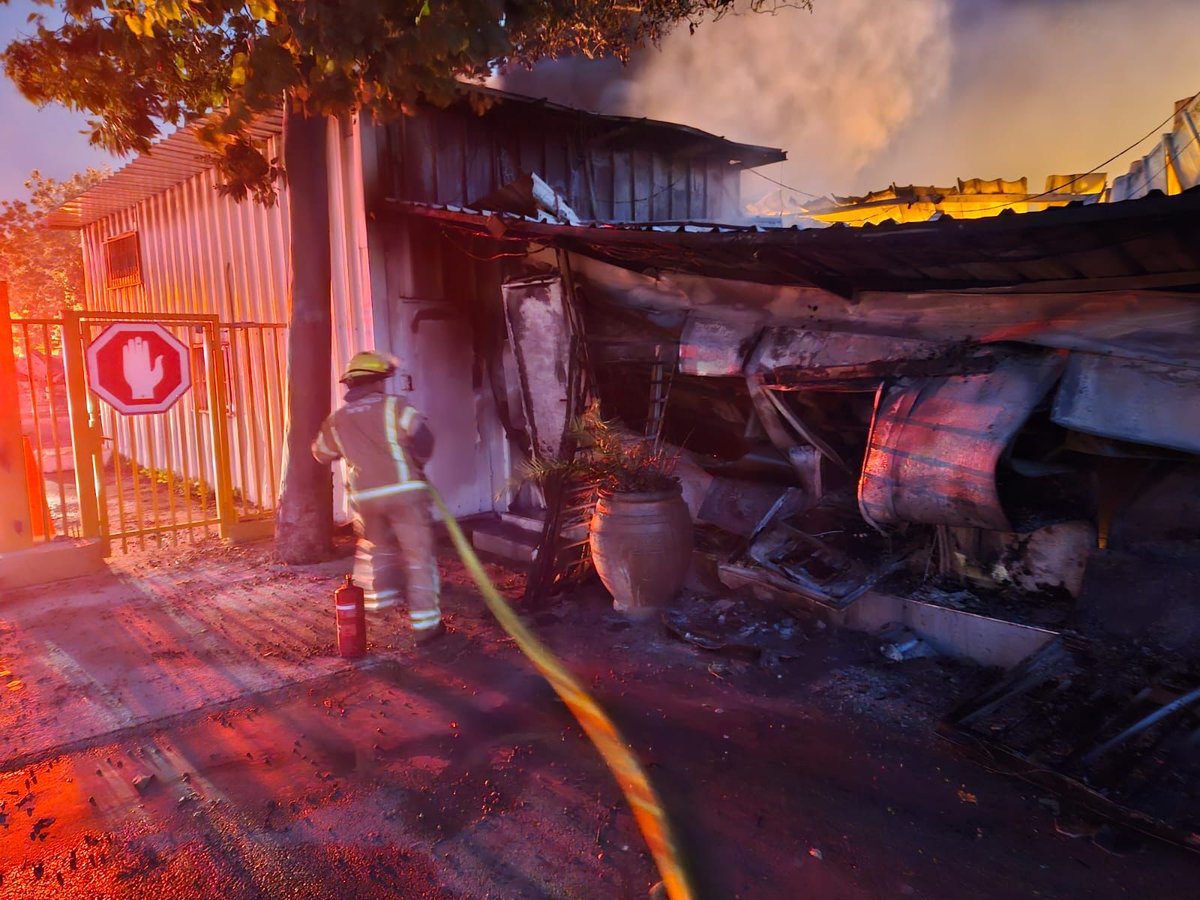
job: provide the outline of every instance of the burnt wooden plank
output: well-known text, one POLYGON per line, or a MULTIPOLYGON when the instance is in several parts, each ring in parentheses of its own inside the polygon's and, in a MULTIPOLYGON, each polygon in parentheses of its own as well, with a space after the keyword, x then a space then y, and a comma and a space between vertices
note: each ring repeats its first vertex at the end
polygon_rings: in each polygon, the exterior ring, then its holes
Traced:
POLYGON ((433 131, 435 139, 437 202, 441 204, 462 205, 467 202, 466 189, 466 125, 462 117, 449 113, 438 111, 432 119, 433 131))
POLYGON ((704 162, 700 160, 689 160, 689 219, 705 220, 709 218, 709 209, 707 191, 706 166, 704 162))
POLYGON ((639 222, 649 221, 651 217, 652 200, 656 189, 653 174, 653 155, 644 149, 636 149, 631 152, 632 177, 633 181, 632 220, 639 222))
POLYGON ((669 204, 668 219, 677 221, 684 220, 690 217, 690 197, 689 192, 690 186, 689 167, 687 162, 674 155, 669 160, 669 204))
POLYGON ((612 156, 612 186, 613 207, 612 218, 616 221, 631 221, 633 214, 634 182, 633 161, 629 151, 613 151, 612 156))

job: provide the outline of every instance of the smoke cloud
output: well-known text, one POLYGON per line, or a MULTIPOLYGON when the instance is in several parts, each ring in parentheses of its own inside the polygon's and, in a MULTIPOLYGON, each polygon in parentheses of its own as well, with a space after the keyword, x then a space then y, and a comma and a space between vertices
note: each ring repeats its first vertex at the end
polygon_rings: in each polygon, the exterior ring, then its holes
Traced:
MULTIPOLYGON (((1088 171, 1143 136, 1171 114, 1176 101, 1200 92, 1200 57, 1194 48, 1200 35, 1200 4, 1192 0, 1006 0, 1002 3, 985 0, 960 1, 956 17, 954 61, 950 88, 916 113, 888 146, 860 172, 855 182, 875 185, 892 181, 952 184, 954 176, 1012 179, 1028 175, 1031 189, 1041 190, 1045 175, 1088 171)), ((1127 171, 1132 160, 1148 151, 1149 143, 1106 167, 1109 180, 1127 171)))
MULTIPOLYGON (((693 35, 683 27, 623 68, 610 62, 559 61, 505 77, 504 87, 592 109, 687 123, 735 140, 781 147, 789 151, 789 161, 763 173, 812 193, 854 194, 895 183, 953 184, 956 177, 1029 177, 1031 189, 1040 189, 1045 174, 1084 172, 1141 136, 1171 112, 1174 101, 1200 90, 1200 58, 1193 49, 1200 32, 1200 3, 1191 0, 907 0, 816 0, 812 13, 787 7, 772 15, 742 13, 702 24, 693 35)), ((751 200, 771 189, 767 183, 747 175, 744 194, 751 200)), ((1109 177, 1126 170, 1133 154, 1110 166, 1109 177)))
POLYGON ((878 156, 915 112, 946 89, 951 63, 950 0, 922 0, 899 3, 876 0, 818 0, 813 13, 789 8, 772 15, 738 14, 702 25, 693 36, 682 30, 670 36, 659 53, 648 53, 626 96, 627 107, 657 118, 688 123, 737 140, 783 147, 792 158, 781 180, 819 186, 847 185, 861 169, 878 156))

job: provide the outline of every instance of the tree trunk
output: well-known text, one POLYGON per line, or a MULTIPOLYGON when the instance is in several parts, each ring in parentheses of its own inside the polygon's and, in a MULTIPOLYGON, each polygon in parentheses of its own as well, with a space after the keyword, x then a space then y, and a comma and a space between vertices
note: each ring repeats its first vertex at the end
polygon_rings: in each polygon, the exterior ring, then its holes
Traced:
POLYGON ((287 354, 288 401, 286 410, 281 493, 276 518, 276 550, 286 563, 309 563, 330 557, 332 546, 332 480, 329 467, 318 463, 311 454, 310 444, 330 411, 332 354, 330 229, 327 178, 326 122, 324 118, 289 111, 284 128, 284 162, 288 186, 290 233, 290 309, 287 354))

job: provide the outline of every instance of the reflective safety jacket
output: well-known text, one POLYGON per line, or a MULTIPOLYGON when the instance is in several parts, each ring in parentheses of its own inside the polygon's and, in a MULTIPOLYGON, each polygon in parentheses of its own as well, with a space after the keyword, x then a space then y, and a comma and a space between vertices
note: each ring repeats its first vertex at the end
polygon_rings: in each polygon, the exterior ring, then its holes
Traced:
POLYGON ((433 437, 424 419, 405 397, 384 393, 381 386, 351 388, 346 394, 346 403, 325 420, 312 446, 313 457, 324 464, 342 457, 347 463, 350 497, 357 505, 426 487, 423 467, 432 453, 433 437))

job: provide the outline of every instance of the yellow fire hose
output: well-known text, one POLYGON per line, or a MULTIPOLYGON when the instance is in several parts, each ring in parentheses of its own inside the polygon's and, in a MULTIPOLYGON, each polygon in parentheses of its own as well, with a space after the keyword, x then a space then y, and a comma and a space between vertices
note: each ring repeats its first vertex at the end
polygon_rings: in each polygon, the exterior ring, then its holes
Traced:
POLYGON ((514 639, 520 649, 548 682, 575 717, 603 758, 628 801, 662 878, 669 900, 692 900, 694 893, 661 803, 647 776, 613 722, 546 646, 527 629, 516 613, 495 588, 470 544, 439 494, 431 485, 430 494, 441 513, 460 558, 473 577, 488 607, 504 630, 514 639))

